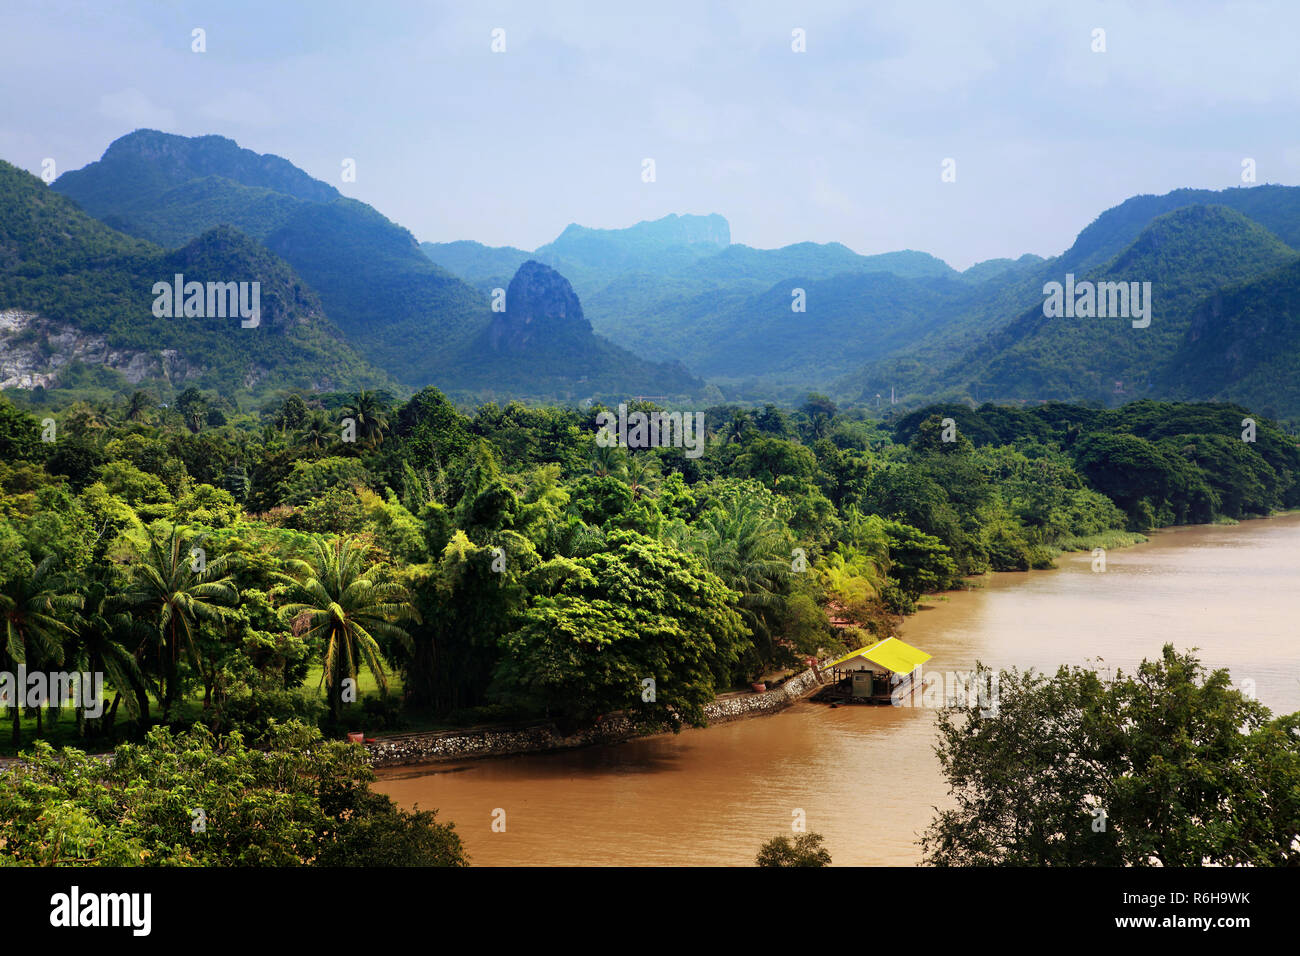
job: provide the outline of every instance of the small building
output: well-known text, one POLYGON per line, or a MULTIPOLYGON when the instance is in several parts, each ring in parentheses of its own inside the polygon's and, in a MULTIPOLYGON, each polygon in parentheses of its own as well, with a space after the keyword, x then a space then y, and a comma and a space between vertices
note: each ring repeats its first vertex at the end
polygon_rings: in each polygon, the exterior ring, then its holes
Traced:
POLYGON ((911 693, 913 680, 922 664, 931 659, 931 655, 892 637, 852 652, 828 664, 824 669, 830 672, 832 680, 824 692, 818 695, 819 699, 832 701, 890 703, 896 694, 911 693))

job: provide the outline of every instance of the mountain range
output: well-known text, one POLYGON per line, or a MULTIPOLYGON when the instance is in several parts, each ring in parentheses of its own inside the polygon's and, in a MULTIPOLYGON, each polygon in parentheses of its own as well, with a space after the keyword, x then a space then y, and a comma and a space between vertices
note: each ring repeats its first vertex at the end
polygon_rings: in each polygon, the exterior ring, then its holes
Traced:
POLYGON ((904 400, 1087 401, 1109 406, 1140 397, 1235 401, 1300 418, 1300 391, 1292 374, 1300 358, 1300 188, 1273 185, 1134 197, 1100 214, 1060 256, 988 260, 960 272, 927 253, 909 250, 864 256, 834 241, 758 249, 732 242, 729 223, 720 215, 672 215, 619 230, 566 226, 554 240, 532 251, 463 241, 418 244, 408 230, 277 156, 256 154, 221 136, 185 137, 141 129, 114 141, 99 160, 46 184, 0 161, 0 387, 205 387, 250 396, 277 389, 414 388, 435 384, 458 400, 705 399, 790 400, 817 389, 840 401, 877 404, 892 393, 904 400), (260 281, 265 321, 251 330, 230 319, 160 318, 150 310, 153 285, 183 272, 186 282, 260 281), (1152 322, 1139 329, 1125 317, 1048 317, 1043 309, 1045 286, 1076 281, 1151 283, 1152 322))
POLYGON ((635 358, 593 334, 589 325, 562 340, 541 338, 531 342, 526 362, 509 348, 483 350, 483 335, 493 320, 489 297, 423 256, 411 234, 366 204, 348 198, 279 157, 259 155, 217 135, 189 138, 141 129, 113 142, 100 160, 59 177, 52 188, 113 229, 167 248, 186 243, 219 226, 242 234, 293 269, 319 298, 323 311, 364 359, 402 385, 413 388, 436 381, 451 394, 573 399, 631 388, 649 393, 679 395, 697 391, 703 384, 678 366, 635 358), (522 377, 520 367, 553 368, 555 374, 522 377))

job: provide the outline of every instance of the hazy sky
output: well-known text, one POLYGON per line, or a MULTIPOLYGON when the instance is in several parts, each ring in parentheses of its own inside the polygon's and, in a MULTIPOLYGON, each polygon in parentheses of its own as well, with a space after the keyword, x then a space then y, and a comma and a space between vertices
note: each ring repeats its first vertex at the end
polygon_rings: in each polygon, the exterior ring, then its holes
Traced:
POLYGON ((733 241, 767 248, 800 241, 839 241, 864 254, 911 248, 929 251, 959 268, 989 257, 1060 253, 1097 214, 1133 194, 1240 185, 1243 157, 1256 159, 1258 182, 1300 183, 1300 4, 1169 2, 788 2, 497 3, 141 0, 91 3, 0 1, 0 157, 37 173, 48 156, 62 173, 98 158, 110 141, 140 126, 190 135, 218 132, 257 152, 273 152, 377 208, 424 240, 470 239, 531 249, 554 238, 569 222, 615 228, 674 212, 722 213, 732 224, 733 241), (356 183, 339 182, 343 158, 357 162, 356 183), (206 29, 206 53, 191 52, 191 30, 206 29), (941 182, 943 159, 956 160, 956 182, 941 182), (806 30, 806 53, 791 51, 794 29, 806 30), (642 182, 644 158, 655 159, 657 181, 642 182), (505 30, 505 53, 490 49, 495 28, 505 30), (1106 51, 1092 52, 1095 28, 1104 28, 1106 51))

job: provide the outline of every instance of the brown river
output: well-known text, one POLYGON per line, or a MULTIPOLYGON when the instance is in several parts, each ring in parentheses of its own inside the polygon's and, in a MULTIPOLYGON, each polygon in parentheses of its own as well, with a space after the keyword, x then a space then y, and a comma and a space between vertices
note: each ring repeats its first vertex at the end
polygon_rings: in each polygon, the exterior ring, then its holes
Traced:
MULTIPOLYGON (((620 744, 566 752, 381 770, 376 787, 406 807, 437 808, 441 820, 454 822, 475 865, 751 865, 760 844, 790 830, 793 811, 803 811, 808 829, 821 833, 836 865, 912 865, 920 862, 919 834, 949 798, 933 749, 935 711, 919 707, 857 706, 839 708, 803 701, 777 714, 620 744), (496 810, 505 811, 505 833, 492 830, 496 810)), ((1197 646, 1206 666, 1229 668, 1235 683, 1252 680, 1258 698, 1277 713, 1300 711, 1300 513, 1228 526, 1202 526, 1157 532, 1147 544, 1108 552, 1105 573, 1095 573, 1089 553, 1061 556, 1057 570, 986 575, 977 589, 931 598, 929 607, 906 620, 900 637, 933 655, 926 672, 969 670, 977 659, 991 666, 1054 671, 1061 663, 1129 668, 1171 641, 1179 650, 1197 646)))

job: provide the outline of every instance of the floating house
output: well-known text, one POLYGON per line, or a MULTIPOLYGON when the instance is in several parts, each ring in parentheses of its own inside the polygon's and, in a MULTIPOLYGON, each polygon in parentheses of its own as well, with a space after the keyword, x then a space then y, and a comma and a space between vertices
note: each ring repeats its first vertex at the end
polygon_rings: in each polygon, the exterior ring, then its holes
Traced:
POLYGON ((826 665, 822 671, 829 672, 831 680, 825 690, 817 695, 819 700, 854 703, 890 703, 896 694, 909 694, 914 690, 913 681, 918 678, 921 665, 931 659, 931 655, 895 638, 891 637, 852 652, 826 665))

